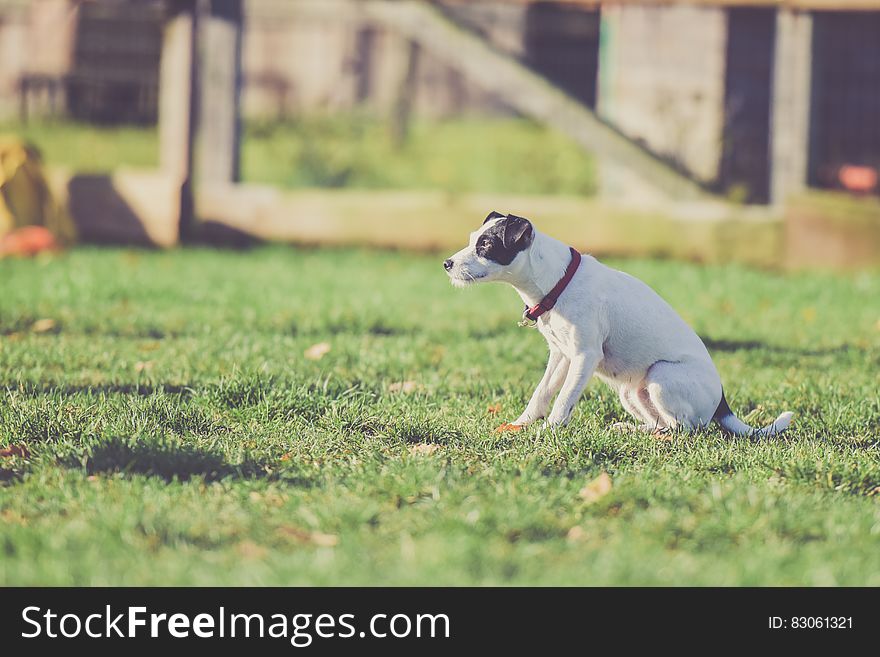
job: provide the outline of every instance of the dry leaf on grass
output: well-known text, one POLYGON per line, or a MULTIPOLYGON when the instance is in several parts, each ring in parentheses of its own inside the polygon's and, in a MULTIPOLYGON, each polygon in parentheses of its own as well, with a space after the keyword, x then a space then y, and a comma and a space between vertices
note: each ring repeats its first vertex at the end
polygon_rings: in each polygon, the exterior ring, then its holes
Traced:
POLYGON ((252 559, 258 559, 264 557, 268 552, 266 548, 255 543, 249 540, 245 540, 237 544, 236 549, 237 553, 242 557, 252 559))
POLYGON ((587 538, 587 533, 582 527, 578 526, 572 526, 567 533, 566 538, 568 542, 578 542, 583 540, 587 538))
POLYGON ((605 471, 580 490, 579 496, 588 503, 593 503, 605 496, 612 490, 612 481, 609 475, 605 471))
POLYGON ((0 520, 7 523, 12 523, 20 525, 27 525, 27 519, 19 513, 12 510, 7 509, 0 512, 0 520))
POLYGON ((431 454, 435 452, 439 449, 438 445, 431 443, 417 443, 410 445, 409 450, 410 454, 431 454))
POLYGON ((0 450, 0 457, 6 457, 6 458, 18 456, 24 458, 29 458, 30 453, 26 446, 22 445, 15 445, 13 444, 6 448, 0 450))
POLYGON ((304 351, 305 358, 312 360, 318 360, 324 357, 331 349, 331 345, 326 342, 321 342, 313 345, 304 351))
POLYGON ((514 432, 518 432, 523 429, 523 425, 520 425, 508 423, 505 422, 494 430, 494 433, 498 434, 505 433, 514 432))
POLYGON ((487 407, 487 413, 490 415, 497 415, 501 409, 501 404, 492 404, 487 407))
POLYGON ((48 318, 43 318, 35 321, 31 326, 31 330, 36 333, 42 333, 50 331, 55 328, 56 324, 55 320, 48 318))
POLYGON ((278 528, 279 534, 298 543, 309 544, 321 547, 333 547, 337 545, 339 541, 338 536, 320 532, 314 532, 290 525, 285 525, 278 528))
POLYGON ((389 391, 394 393, 401 392, 406 394, 411 393, 417 390, 419 386, 415 381, 409 380, 400 382, 396 382, 389 385, 389 391))

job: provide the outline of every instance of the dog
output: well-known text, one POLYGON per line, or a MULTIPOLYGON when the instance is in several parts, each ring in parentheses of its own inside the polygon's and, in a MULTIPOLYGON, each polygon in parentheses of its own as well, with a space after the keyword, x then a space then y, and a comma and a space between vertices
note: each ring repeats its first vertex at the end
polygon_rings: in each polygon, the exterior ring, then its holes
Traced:
POLYGON ((472 233, 467 246, 442 263, 453 286, 462 287, 494 280, 512 285, 526 305, 521 325, 536 327, 549 343, 549 357, 544 374, 522 414, 514 422, 501 425, 498 431, 517 431, 543 418, 545 428, 566 426, 586 385, 594 374, 616 391, 625 410, 637 421, 633 428, 651 432, 694 431, 716 421, 725 431, 738 436, 771 436, 788 429, 793 413, 782 413, 771 425, 755 429, 736 417, 725 399, 719 374, 704 343, 694 331, 651 287, 634 277, 611 268, 536 230, 527 218, 492 211, 480 228, 472 233))

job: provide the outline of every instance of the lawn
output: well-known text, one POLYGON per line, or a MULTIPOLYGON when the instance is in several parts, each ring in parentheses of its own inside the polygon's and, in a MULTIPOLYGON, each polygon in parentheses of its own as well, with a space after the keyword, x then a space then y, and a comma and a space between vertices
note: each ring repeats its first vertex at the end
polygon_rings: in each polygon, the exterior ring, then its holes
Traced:
POLYGON ((763 440, 731 439, 714 430, 667 440, 609 431, 611 422, 626 419, 613 393, 592 383, 569 427, 556 433, 495 435, 492 427, 516 416, 542 373, 545 346, 536 332, 516 327, 520 306, 514 292, 499 285, 453 290, 435 256, 353 250, 307 250, 267 247, 242 252, 184 249, 165 252, 81 249, 59 257, 0 263, 0 448, 16 445, 29 455, 0 457, 0 585, 546 584, 551 585, 880 585, 880 395, 880 275, 784 275, 731 266, 704 267, 665 261, 622 261, 613 263, 646 280, 679 309, 711 346, 733 408, 753 423, 767 422, 784 410, 795 411, 795 429, 783 437, 763 440), (605 472, 610 476, 610 492, 594 484, 605 472))
MULTIPOLYGON (((246 121, 242 141, 242 177, 245 182, 268 184, 289 188, 420 189, 442 190, 450 193, 483 192, 515 192, 521 194, 561 194, 592 195, 595 191, 596 180, 593 159, 560 133, 525 119, 460 118, 441 121, 418 120, 413 123, 409 138, 403 144, 396 143, 386 122, 356 113, 333 116, 301 117, 284 121, 246 121)), ((24 125, 13 123, 0 124, 0 134, 18 135, 39 147, 48 165, 68 167, 82 173, 108 172, 119 166, 150 168, 158 165, 158 143, 156 129, 147 127, 104 127, 66 122, 40 122, 24 125)))

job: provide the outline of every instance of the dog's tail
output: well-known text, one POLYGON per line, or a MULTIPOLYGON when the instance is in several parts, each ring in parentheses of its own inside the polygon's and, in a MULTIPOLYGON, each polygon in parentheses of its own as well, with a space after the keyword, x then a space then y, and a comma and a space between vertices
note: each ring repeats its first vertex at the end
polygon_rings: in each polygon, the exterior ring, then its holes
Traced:
POLYGON ((793 413, 785 412, 778 416, 774 422, 767 426, 759 429, 751 427, 741 420, 732 412, 722 390, 722 397, 713 417, 723 429, 737 436, 748 436, 761 437, 778 435, 787 429, 792 421, 793 413))

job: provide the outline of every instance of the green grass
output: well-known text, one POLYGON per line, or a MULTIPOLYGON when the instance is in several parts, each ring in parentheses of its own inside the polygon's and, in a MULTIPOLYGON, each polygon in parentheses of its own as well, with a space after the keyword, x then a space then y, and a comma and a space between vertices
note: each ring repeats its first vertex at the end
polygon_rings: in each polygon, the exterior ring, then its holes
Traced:
POLYGON ((85 124, 65 122, 38 122, 23 123, 0 123, 0 135, 19 137, 35 145, 39 150, 45 162, 51 166, 67 167, 81 173, 107 173, 120 166, 152 168, 158 165, 158 143, 156 130, 152 128, 130 127, 101 127, 85 124))
MULTIPOLYGON (((454 193, 475 192, 513 192, 525 194, 594 194, 595 172, 592 159, 562 135, 525 119, 461 119, 446 121, 415 121, 408 141, 397 147, 385 122, 356 114, 331 117, 311 117, 283 122, 247 122, 242 143, 242 178, 247 182, 271 184, 287 188, 438 189, 454 193)), ((158 146, 155 128, 101 128, 79 124, 46 122, 26 125, 0 124, 0 133, 21 135, 40 147, 47 163, 83 172, 108 172, 118 166, 154 167, 158 160, 158 146)))
POLYGON ((344 250, 298 250, 270 247, 249 252, 80 250, 54 259, 0 262, 0 445, 26 445, 31 458, 0 457, 0 584, 301 584, 880 585, 880 400, 876 388, 880 364, 880 276, 778 275, 731 266, 707 267, 652 260, 615 263, 654 285, 708 339, 734 409, 758 424, 789 408, 797 414, 793 432, 773 440, 728 439, 716 431, 664 440, 608 431, 611 422, 626 419, 612 392, 591 384, 569 427, 555 434, 493 435, 493 426, 516 416, 542 373, 545 348, 538 333, 515 327, 520 307, 515 293, 501 285, 454 291, 440 269, 440 257, 344 250), (578 492, 604 471, 614 480, 610 494, 589 504, 578 492), (304 350, 323 341, 332 348, 321 360, 305 359, 304 350))

